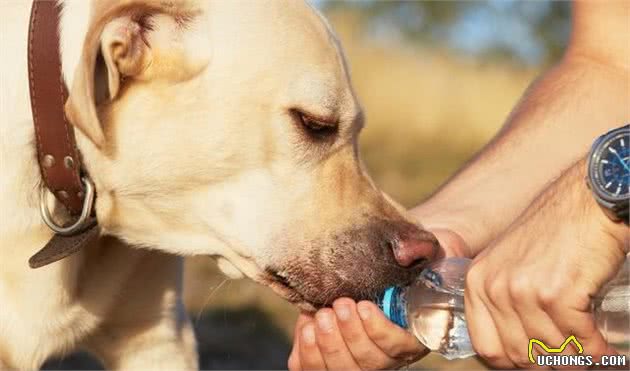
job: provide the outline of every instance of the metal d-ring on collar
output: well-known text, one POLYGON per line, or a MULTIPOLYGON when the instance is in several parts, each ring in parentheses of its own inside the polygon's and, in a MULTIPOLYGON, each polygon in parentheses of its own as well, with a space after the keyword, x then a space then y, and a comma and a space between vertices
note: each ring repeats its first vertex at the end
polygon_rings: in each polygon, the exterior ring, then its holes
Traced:
POLYGON ((85 188, 85 196, 80 216, 73 224, 65 227, 59 225, 54 222, 47 205, 46 198, 47 186, 42 185, 40 193, 40 213, 43 220, 48 227, 52 229, 55 233, 66 236, 74 235, 84 230, 94 224, 95 220, 90 217, 92 211, 95 193, 94 185, 90 179, 86 177, 80 177, 85 188))

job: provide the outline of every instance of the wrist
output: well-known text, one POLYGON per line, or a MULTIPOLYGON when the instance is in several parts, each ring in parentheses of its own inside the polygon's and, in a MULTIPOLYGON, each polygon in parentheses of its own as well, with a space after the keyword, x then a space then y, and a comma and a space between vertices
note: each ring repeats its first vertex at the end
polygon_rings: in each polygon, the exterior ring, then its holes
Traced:
MULTIPOLYGON (((579 198, 586 207, 586 211, 589 216, 589 222, 609 238, 625 253, 629 253, 629 245, 628 226, 622 222, 613 220, 608 213, 597 201, 591 190, 588 186, 586 181, 582 181, 578 191, 582 196, 579 198)), ((578 162, 574 168, 578 178, 582 179, 586 179, 588 171, 586 161, 584 160, 578 162)))
POLYGON ((613 221, 591 196, 594 207, 598 210, 594 210, 595 216, 594 214, 595 221, 594 221, 605 234, 614 240, 621 250, 626 254, 630 252, 630 241, 628 229, 628 226, 621 222, 613 221))

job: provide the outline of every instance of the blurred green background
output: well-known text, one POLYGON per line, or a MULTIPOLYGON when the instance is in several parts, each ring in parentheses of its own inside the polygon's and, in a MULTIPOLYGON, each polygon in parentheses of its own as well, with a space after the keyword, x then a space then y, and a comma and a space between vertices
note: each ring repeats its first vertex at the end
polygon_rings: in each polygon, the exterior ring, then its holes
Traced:
MULTIPOLYGON (((376 183, 389 194, 409 207, 417 204, 451 175, 494 135, 530 82, 543 70, 559 58, 568 37, 570 25, 570 4, 566 2, 497 0, 493 1, 442 1, 420 2, 376 1, 314 1, 314 5, 323 11, 340 37, 348 59, 355 88, 366 112, 367 122, 360 141, 362 155, 376 183)), ((285 369, 297 311, 270 291, 247 280, 229 281, 219 273, 211 258, 188 259, 186 269, 185 299, 197 331, 202 369, 285 369)), ((482 368, 482 364, 474 359, 447 362, 433 355, 411 366, 415 368, 482 368)), ((74 355, 63 361, 53 360, 45 368, 89 368, 98 365, 81 355, 74 355)))

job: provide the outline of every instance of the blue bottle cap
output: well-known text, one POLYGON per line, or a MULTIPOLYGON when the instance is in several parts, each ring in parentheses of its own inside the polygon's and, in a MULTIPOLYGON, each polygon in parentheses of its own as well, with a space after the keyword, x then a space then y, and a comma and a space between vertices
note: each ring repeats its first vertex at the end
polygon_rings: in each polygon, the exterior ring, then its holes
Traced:
POLYGON ((404 329, 408 328, 406 312, 406 301, 403 294, 403 288, 396 286, 390 286, 380 296, 377 301, 379 307, 388 319, 404 329))

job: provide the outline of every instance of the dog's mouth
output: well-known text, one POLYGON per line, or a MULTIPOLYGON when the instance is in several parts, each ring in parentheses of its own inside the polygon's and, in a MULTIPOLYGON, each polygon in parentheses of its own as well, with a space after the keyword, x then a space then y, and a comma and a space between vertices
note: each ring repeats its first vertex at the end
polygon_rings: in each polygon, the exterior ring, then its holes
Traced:
POLYGON ((323 282, 318 286, 318 290, 323 290, 333 296, 331 297, 318 295, 314 295, 304 291, 303 285, 295 281, 295 276, 289 276, 282 271, 273 269, 268 267, 257 276, 256 281, 271 288, 277 294, 303 311, 309 312, 313 312, 319 309, 330 305, 334 297, 350 297, 357 301, 362 300, 374 300, 380 292, 390 285, 407 285, 416 277, 417 277, 425 263, 423 263, 406 272, 405 276, 383 281, 374 282, 367 287, 359 288, 352 286, 348 283, 340 279, 336 281, 335 287, 330 287, 330 279, 327 290, 323 282))
POLYGON ((294 286, 291 282, 290 279, 283 274, 268 267, 261 275, 257 281, 271 288, 274 292, 282 297, 286 300, 295 305, 301 310, 309 312, 313 312, 324 305, 307 300, 294 286))

